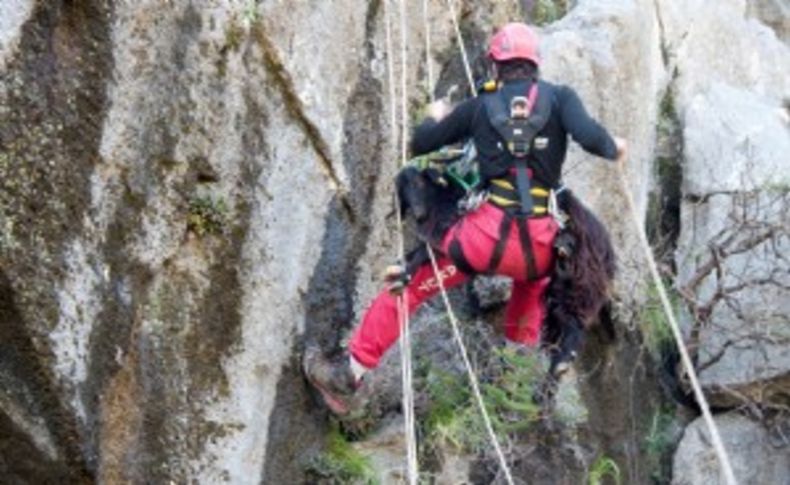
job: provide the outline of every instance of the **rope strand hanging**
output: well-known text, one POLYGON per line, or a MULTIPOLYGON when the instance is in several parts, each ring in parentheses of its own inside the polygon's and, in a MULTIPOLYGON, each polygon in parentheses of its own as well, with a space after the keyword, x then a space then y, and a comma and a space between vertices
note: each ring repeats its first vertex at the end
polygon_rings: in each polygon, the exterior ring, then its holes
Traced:
MULTIPOLYGON (((444 286, 444 283, 440 274, 433 250, 430 245, 426 244, 435 278, 438 284, 449 319, 455 340, 458 345, 473 391, 476 403, 480 411, 487 433, 496 453, 501 468, 509 485, 513 485, 513 478, 508 464, 493 428, 490 417, 485 407, 479 384, 460 331, 457 318, 444 286)), ((453 0, 448 0, 458 43, 462 53, 462 59, 472 95, 476 96, 476 92, 469 62, 453 4, 453 0)), ((426 6, 424 12, 426 43, 426 64, 430 65, 430 42, 428 38, 430 33, 426 6)), ((431 70, 428 68, 429 80, 428 91, 432 102, 434 100, 433 91, 433 83, 430 77, 431 70)))
MULTIPOLYGON (((417 485, 419 473, 418 467, 415 428, 412 371, 411 344, 408 305, 408 293, 404 291, 400 299, 401 326, 403 338, 402 342, 404 395, 404 414, 406 430, 408 476, 410 485, 417 485)), ((409 129, 408 120, 407 85, 407 55, 406 0, 400 0, 401 60, 401 144, 402 152, 401 165, 403 166, 407 163, 408 153, 408 133, 409 129)), ((401 220, 399 231, 400 235, 400 260, 405 263, 405 250, 403 240, 403 228, 401 220)))
POLYGON ((706 398, 702 390, 694 367, 685 345, 683 338, 667 295, 667 291, 658 271, 656 262, 639 218, 623 168, 618 164, 617 169, 618 177, 628 208, 629 215, 638 235, 640 246, 646 257, 650 274, 658 291, 662 307, 670 324, 672 334, 681 356, 681 361, 687 372, 696 399, 700 406, 704 420, 712 437, 712 445, 716 454, 727 485, 737 485, 727 452, 723 445, 717 426, 714 421, 706 398))
POLYGON ((426 90, 429 96, 430 101, 433 102, 435 98, 433 90, 434 86, 434 81, 433 68, 431 60, 431 35, 429 13, 428 4, 428 0, 422 0, 425 42, 426 62, 426 73, 427 77, 426 82, 426 90))
MULTIPOLYGON (((412 372, 411 343, 407 293, 405 292, 397 298, 398 315, 401 335, 401 360, 403 399, 404 428, 407 451, 407 472, 409 485, 417 485, 419 474, 416 445, 412 372)), ((401 145, 401 167, 407 163, 407 148, 408 116, 407 108, 406 73, 407 58, 406 53, 405 0, 399 0, 401 47, 401 125, 400 129, 401 145)), ((397 111, 395 89, 392 38, 391 6, 389 1, 385 0, 384 4, 385 12, 385 37, 387 53, 387 62, 391 112, 392 140, 393 147, 397 146, 397 111)), ((403 232, 403 225, 396 193, 396 217, 398 240, 398 251, 400 261, 405 261, 405 248, 403 232)))
POLYGON ((462 59, 470 89, 472 96, 476 96, 477 92, 475 86, 474 80, 463 38, 460 28, 454 0, 447 0, 447 2, 460 51, 461 51, 462 59))

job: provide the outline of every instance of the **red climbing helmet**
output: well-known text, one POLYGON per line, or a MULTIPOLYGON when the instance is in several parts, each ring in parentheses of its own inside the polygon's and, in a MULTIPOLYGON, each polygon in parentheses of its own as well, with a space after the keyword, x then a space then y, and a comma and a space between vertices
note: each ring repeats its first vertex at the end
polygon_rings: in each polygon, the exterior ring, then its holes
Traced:
POLYGON ((537 65, 540 65, 540 57, 538 53, 538 48, 539 42, 537 34, 529 27, 523 23, 508 23, 497 31, 491 39, 489 47, 489 56, 495 61, 499 62, 517 59, 522 59, 531 61, 537 65))

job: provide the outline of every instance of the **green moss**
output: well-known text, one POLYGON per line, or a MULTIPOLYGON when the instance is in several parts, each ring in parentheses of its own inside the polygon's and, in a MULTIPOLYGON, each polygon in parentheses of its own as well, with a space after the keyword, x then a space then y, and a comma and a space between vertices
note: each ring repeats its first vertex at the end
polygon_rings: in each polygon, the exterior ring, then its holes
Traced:
POLYGON ((215 61, 214 65, 217 71, 217 76, 221 78, 225 77, 227 73, 227 58, 223 55, 215 61))
POLYGON ((243 28, 235 16, 230 18, 225 34, 225 47, 233 51, 238 51, 242 43, 245 33, 243 28))
POLYGON ((664 119, 671 120, 678 120, 677 111, 674 102, 674 97, 671 90, 667 89, 661 101, 660 106, 660 111, 659 116, 664 119))
MULTIPOLYGON (((659 358, 662 349, 668 345, 672 345, 673 336, 667 316, 661 303, 658 291, 655 285, 651 285, 647 291, 647 301, 642 309, 640 313, 640 324, 645 343, 652 356, 659 358)), ((672 309, 677 316, 680 307, 679 296, 670 292, 669 297, 672 309)))
POLYGON ((257 8, 257 0, 248 0, 244 8, 243 15, 243 19, 247 22, 251 24, 256 22, 259 20, 259 16, 257 8))
POLYGON ((222 233, 227 223, 227 218, 228 208, 223 198, 219 198, 215 199, 208 196, 197 196, 190 201, 189 214, 187 220, 187 229, 199 236, 210 235, 222 233))
POLYGON ((334 423, 327 437, 326 448, 325 452, 312 459, 307 466, 307 472, 315 478, 332 483, 345 484, 373 484, 378 483, 373 469, 367 457, 356 451, 341 432, 338 425, 334 423))
POLYGON ((568 13, 572 6, 570 0, 537 0, 532 8, 530 14, 531 24, 542 26, 554 22, 558 20, 568 13))
POLYGON ((763 185, 762 189, 770 194, 777 195, 784 195, 790 193, 790 177, 783 177, 781 179, 767 183, 763 185))
POLYGON ((653 483, 660 484, 669 483, 671 479, 671 454, 674 448, 675 440, 672 435, 672 425, 675 418, 671 408, 660 408, 655 410, 653 415, 648 433, 644 440, 643 447, 651 474, 651 479, 653 483))

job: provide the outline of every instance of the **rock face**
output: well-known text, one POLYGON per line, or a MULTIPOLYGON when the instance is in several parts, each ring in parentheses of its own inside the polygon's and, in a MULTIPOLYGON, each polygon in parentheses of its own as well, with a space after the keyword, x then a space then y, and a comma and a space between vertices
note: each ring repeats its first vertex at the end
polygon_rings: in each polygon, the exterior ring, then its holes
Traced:
MULTIPOLYGON (((291 41, 294 31, 282 30, 283 4, 260 10, 182 2, 54 4, 38 4, 23 25, 3 75, 2 192, 3 332, 12 332, 11 353, 3 352, 4 370, 28 387, 9 397, 8 414, 40 447, 47 460, 61 463, 77 477, 93 477, 105 482, 181 481, 260 483, 268 448, 277 449, 285 434, 269 434, 283 369, 290 368, 296 337, 308 331, 315 337, 332 332, 331 322, 307 319, 314 298, 328 298, 354 287, 353 266, 369 231, 368 212, 379 175, 388 176, 377 149, 385 136, 380 124, 380 82, 372 77, 374 22, 380 5, 364 9, 336 6, 347 24, 331 29, 335 69, 315 64, 312 45, 291 41), (332 290, 312 295, 320 285, 332 285, 332 290), (29 408, 31 417, 12 411, 29 408), (25 405, 27 397, 43 409, 25 405)), ((323 424, 308 418, 304 440, 319 447, 323 424)), ((331 11, 295 12, 316 30, 331 11)), ((299 391, 287 398, 308 402, 302 382, 292 378, 299 391)), ((322 302, 342 313, 344 301, 322 302)))
POLYGON ((790 247, 790 220, 788 216, 787 154, 790 147, 790 115, 785 104, 790 94, 790 81, 785 74, 790 68, 790 50, 768 27, 747 16, 747 2, 720 2, 716 16, 709 16, 692 2, 674 10, 684 19, 698 19, 687 27, 679 27, 676 19, 666 20, 675 39, 676 109, 682 121, 684 146, 682 227, 677 256, 681 285, 688 285, 702 310, 701 322, 692 332, 699 341, 699 361, 702 383, 713 393, 716 404, 736 405, 746 396, 761 402, 787 402, 787 381, 790 376, 790 354, 787 346, 790 324, 788 317, 790 270, 784 257, 790 247), (734 52, 743 52, 735 63, 709 54, 728 38, 734 52), (711 267, 713 255, 720 261, 711 267))
MULTIPOLYGON (((782 444, 782 438, 754 421, 736 413, 732 412, 717 417, 716 422, 722 436, 724 445, 730 454, 733 471, 739 483, 787 485, 790 481, 787 472, 790 468, 790 455, 786 441, 782 444)), ((688 425, 675 457, 673 485, 717 484, 725 483, 716 458, 710 446, 710 436, 701 418, 688 425)))
MULTIPOLYGON (((0 481, 8 483, 304 483, 308 459, 322 450, 329 426, 326 412, 314 403, 299 370, 299 351, 307 340, 336 348, 378 288, 378 270, 396 256, 391 182, 399 159, 390 109, 385 23, 389 17, 394 50, 401 39, 395 2, 175 1, 10 1, 0 3, 0 481)), ((629 180, 640 210, 644 212, 652 180, 656 125, 668 83, 682 124, 685 150, 683 216, 679 261, 696 260, 698 249, 721 227, 725 209, 747 191, 765 203, 784 182, 775 178, 786 168, 790 60, 782 2, 723 0, 712 14, 706 1, 582 0, 563 19, 545 28, 544 77, 575 87, 591 113, 615 133, 632 141, 629 180), (720 49, 745 53, 738 69, 720 49)), ((642 466, 644 437, 660 402, 654 369, 641 350, 635 325, 620 325, 615 346, 596 333, 582 358, 574 390, 574 423, 556 441, 527 438, 518 471, 542 483, 579 483, 599 456, 613 456, 628 483, 644 483, 652 472, 642 466)), ((711 318, 726 331, 699 330, 704 382, 728 406, 722 385, 746 395, 760 381, 766 402, 786 402, 787 347, 775 339, 783 332, 780 288, 743 294, 745 309, 767 309, 746 348, 729 343, 740 327, 733 308, 717 308, 711 318)), ((622 215, 622 195, 613 185, 614 167, 573 149, 566 166, 566 180, 607 223, 620 250, 620 324, 636 322, 643 275, 633 227, 622 215)), ((466 87, 451 19, 444 2, 429 2, 432 48, 428 56, 436 74, 436 94, 465 93, 466 87)), ((484 41, 493 26, 526 14, 532 2, 465 2, 458 2, 461 26, 477 76, 484 76, 484 41)), ((409 110, 426 101, 424 25, 410 14, 406 68, 395 58, 395 81, 405 69, 409 110)), ((395 352, 382 369, 380 405, 389 420, 399 413, 395 352)), ((436 310, 423 316, 423 352, 449 360, 448 334, 435 330, 436 310)), ((396 460, 397 427, 390 427, 359 449, 380 448, 383 468, 396 460)), ((736 271, 772 269, 772 261, 750 254, 768 251, 767 243, 727 262, 736 271)), ((482 465, 454 456, 474 482, 495 479, 482 465)), ((773 211, 765 221, 786 227, 788 211, 773 211)), ((769 249, 781 255, 789 241, 785 239, 769 249)), ((703 281, 699 291, 714 291, 714 283, 703 281)))
MULTIPOLYGON (((718 1, 714 14, 699 2, 661 2, 670 62, 676 75, 672 85, 674 108, 682 126, 683 163, 682 174, 681 229, 677 252, 678 284, 694 311, 685 332, 696 351, 700 380, 713 406, 730 407, 758 404, 762 409, 787 406, 790 380, 790 355, 788 351, 790 288, 790 269, 784 256, 790 248, 790 227, 787 171, 790 142, 790 117, 786 102, 790 94, 790 50, 786 41, 786 15, 775 15, 788 7, 780 2, 718 1), (725 42, 736 56, 714 55, 725 42)), ((770 444, 762 423, 729 413, 716 419, 741 483, 786 483, 787 444, 775 440, 770 444)), ((688 428, 675 456, 673 483, 719 483, 718 465, 706 441, 700 437, 703 424, 699 419, 688 428)))
POLYGON ((790 40, 790 5, 781 0, 752 0, 747 3, 747 11, 748 15, 756 18, 774 30, 778 38, 782 39, 787 44, 790 40))

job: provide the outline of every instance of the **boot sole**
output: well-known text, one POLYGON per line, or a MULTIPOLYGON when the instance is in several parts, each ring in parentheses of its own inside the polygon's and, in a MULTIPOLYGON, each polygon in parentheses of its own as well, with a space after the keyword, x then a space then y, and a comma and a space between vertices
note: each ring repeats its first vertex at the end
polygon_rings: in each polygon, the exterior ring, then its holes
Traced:
POLYGON ((334 397, 331 393, 310 377, 308 375, 308 380, 315 389, 320 393, 325 405, 335 414, 341 416, 348 414, 349 408, 345 403, 334 397))
POLYGON ((348 405, 336 397, 328 390, 317 381, 313 377, 307 364, 308 357, 310 350, 309 348, 305 353, 303 360, 302 367, 303 372, 308 381, 320 394, 325 405, 335 414, 340 416, 348 414, 349 410, 350 410, 348 405))

